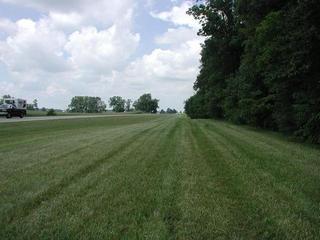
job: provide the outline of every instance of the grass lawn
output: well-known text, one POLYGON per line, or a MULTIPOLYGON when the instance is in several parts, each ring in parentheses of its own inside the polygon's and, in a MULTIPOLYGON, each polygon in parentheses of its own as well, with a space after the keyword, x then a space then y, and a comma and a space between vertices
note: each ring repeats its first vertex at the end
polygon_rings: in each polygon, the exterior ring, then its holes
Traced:
POLYGON ((210 120, 191 120, 183 116, 157 115, 134 115, 118 117, 62 120, 0 124, 0 239, 320 239, 320 150, 316 147, 290 142, 274 133, 260 132, 222 122, 210 120))
MULTIPOLYGON (((107 112, 99 113, 81 113, 63 112, 55 112, 56 114, 56 116, 74 116, 91 115, 112 115, 131 114, 135 114, 136 112, 117 113, 116 112, 108 111, 107 112)), ((27 116, 30 117, 36 117, 47 116, 47 111, 35 110, 27 110, 27 116)))

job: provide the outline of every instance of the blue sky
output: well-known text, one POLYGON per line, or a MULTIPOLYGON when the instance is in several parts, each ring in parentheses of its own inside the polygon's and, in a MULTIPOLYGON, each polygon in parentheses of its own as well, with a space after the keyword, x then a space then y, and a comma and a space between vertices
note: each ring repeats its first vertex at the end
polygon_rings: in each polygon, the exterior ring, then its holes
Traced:
POLYGON ((183 111, 183 102, 193 93, 192 86, 198 72, 202 38, 197 36, 199 24, 184 12, 192 5, 192 1, 172 0, 96 0, 94 5, 91 0, 0 0, 0 95, 8 94, 30 100, 37 98, 40 106, 51 107, 66 109, 72 97, 78 95, 100 96, 104 101, 114 95, 118 95, 135 100, 142 94, 148 92, 160 100, 160 107, 165 109, 169 106, 183 111))

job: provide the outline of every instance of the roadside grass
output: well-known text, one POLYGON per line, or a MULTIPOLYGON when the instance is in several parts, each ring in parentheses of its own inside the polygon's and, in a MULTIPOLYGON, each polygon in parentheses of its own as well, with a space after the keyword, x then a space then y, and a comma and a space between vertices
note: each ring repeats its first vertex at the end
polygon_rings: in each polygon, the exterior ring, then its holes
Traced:
POLYGON ((0 239, 221 239, 320 239, 320 150, 316 147, 290 142, 283 138, 267 132, 259 132, 230 124, 211 120, 191 120, 181 115, 134 115, 117 117, 88 119, 77 119, 36 122, 7 123, 0 125, 0 239))
MULTIPOLYGON (((96 115, 114 115, 131 114, 140 114, 143 112, 138 112, 132 111, 134 112, 117 113, 112 111, 108 111, 101 113, 79 113, 67 112, 55 111, 56 115, 54 116, 79 116, 96 115)), ((35 110, 27 110, 27 117, 40 117, 47 116, 47 111, 35 110)))

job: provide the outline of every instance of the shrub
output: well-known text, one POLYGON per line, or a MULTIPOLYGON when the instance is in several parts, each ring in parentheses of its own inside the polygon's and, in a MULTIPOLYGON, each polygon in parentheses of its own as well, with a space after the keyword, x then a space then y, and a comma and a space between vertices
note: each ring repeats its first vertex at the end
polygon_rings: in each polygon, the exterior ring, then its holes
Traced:
POLYGON ((57 115, 54 109, 49 109, 47 113, 47 116, 56 116, 57 115))

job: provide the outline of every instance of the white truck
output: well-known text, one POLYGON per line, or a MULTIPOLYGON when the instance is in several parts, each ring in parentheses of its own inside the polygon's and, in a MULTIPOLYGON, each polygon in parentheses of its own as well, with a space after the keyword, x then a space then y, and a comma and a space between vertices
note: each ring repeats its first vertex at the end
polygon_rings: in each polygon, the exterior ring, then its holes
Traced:
POLYGON ((27 110, 27 101, 22 99, 18 99, 10 97, 11 98, 6 98, 0 99, 0 115, 5 116, 8 118, 12 118, 13 116, 17 116, 21 118, 24 118, 22 117, 26 116, 27 110))

